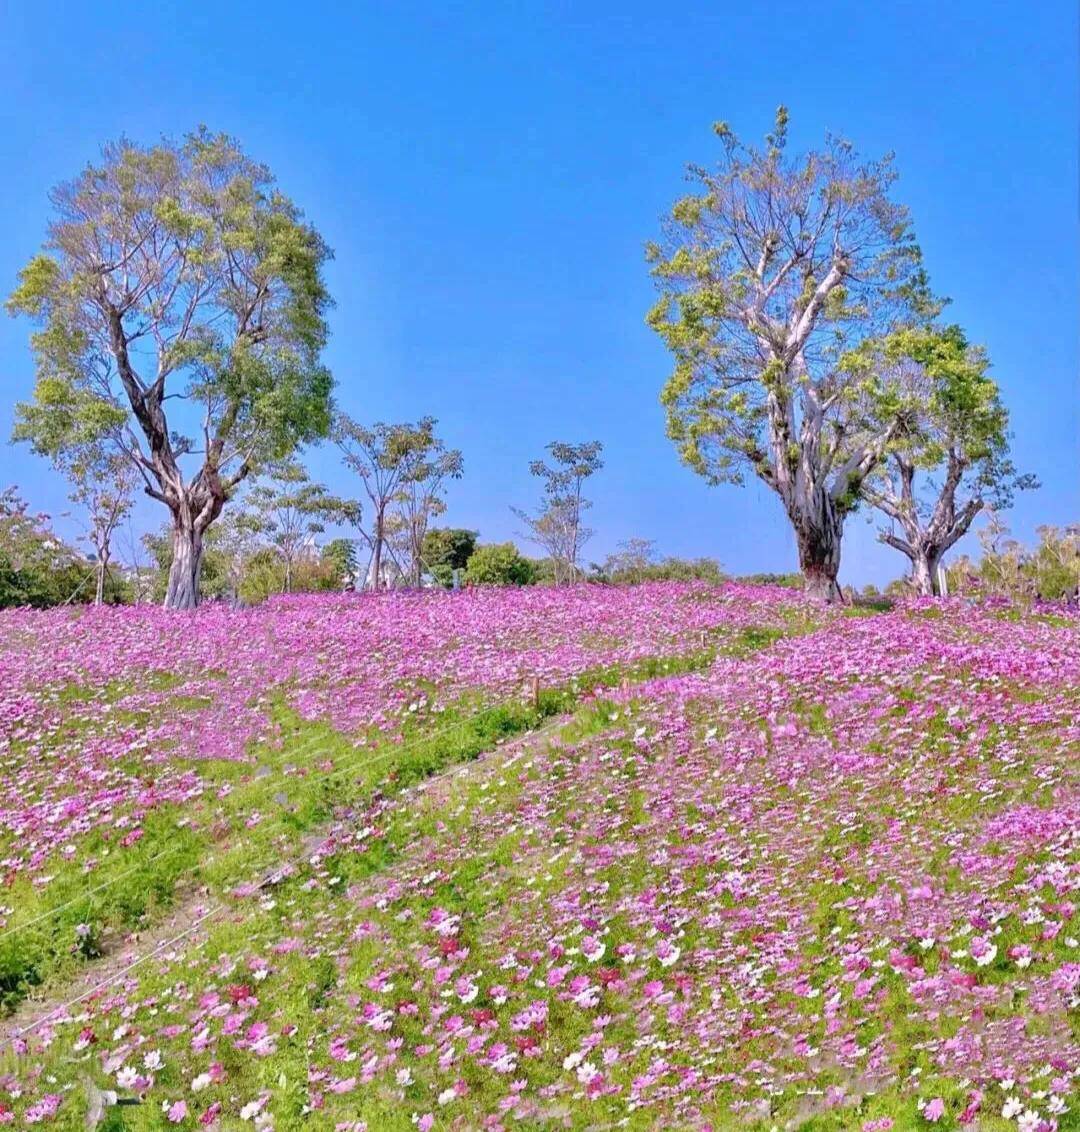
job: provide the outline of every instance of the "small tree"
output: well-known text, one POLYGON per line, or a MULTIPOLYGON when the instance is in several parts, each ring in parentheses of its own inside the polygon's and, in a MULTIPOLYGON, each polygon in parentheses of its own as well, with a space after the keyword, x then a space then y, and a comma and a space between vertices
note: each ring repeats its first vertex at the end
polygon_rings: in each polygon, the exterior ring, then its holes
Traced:
POLYGON ((20 434, 46 455, 55 455, 70 439, 53 418, 52 407, 63 404, 72 430, 95 434, 126 455, 143 478, 145 492, 169 509, 173 545, 165 605, 177 609, 197 605, 205 535, 236 486, 264 459, 285 457, 298 443, 327 433, 332 379, 318 359, 327 335, 325 314, 329 301, 321 273, 330 251, 275 184, 269 170, 249 159, 232 139, 201 130, 177 144, 166 141, 147 149, 124 141, 104 147, 102 160, 53 193, 54 216, 45 250, 23 269, 8 309, 36 317, 43 328, 31 338, 38 368, 34 399, 17 409, 20 434))
POLYGON ((619 543, 617 552, 607 557, 603 565, 603 572, 612 582, 633 584, 644 581, 648 577, 650 568, 657 562, 658 557, 653 539, 632 538, 619 543))
POLYGON ((208 534, 208 546, 214 553, 215 561, 220 560, 227 578, 229 590, 234 601, 241 600, 245 580, 250 563, 262 548, 267 527, 263 516, 250 506, 247 498, 235 499, 208 534))
POLYGON ((862 352, 866 369, 892 373, 910 407, 904 428, 890 446, 889 454, 863 485, 863 496, 901 530, 883 529, 879 539, 909 558, 915 592, 928 597, 939 593, 938 568, 944 554, 967 533, 979 512, 989 506, 997 512, 1011 506, 1015 492, 1037 486, 1034 476, 1018 475, 1008 455, 1007 416, 996 384, 988 375, 989 362, 984 350, 970 346, 960 328, 902 330, 862 352))
POLYGON ((543 500, 539 511, 534 517, 516 507, 511 509, 528 527, 531 540, 545 549, 552 561, 555 571, 555 584, 571 583, 580 576, 579 562, 581 551, 594 532, 582 524, 582 513, 592 505, 583 495, 584 482, 603 467, 601 456, 604 447, 600 441, 591 441, 576 445, 555 441, 546 447, 554 463, 537 460, 530 464, 530 472, 544 481, 543 500))
POLYGON ((0 490, 0 608, 25 605, 42 608, 86 599, 87 583, 92 575, 85 560, 54 533, 46 515, 32 513, 15 487, 0 490))
POLYGON ((339 586, 355 588, 359 572, 359 563, 355 540, 348 538, 334 538, 322 549, 322 559, 333 571, 339 586))
POLYGON ((788 113, 782 106, 764 148, 744 147, 725 123, 715 126, 725 150, 718 170, 690 167, 696 190, 672 207, 664 244, 649 244, 646 251, 661 295, 647 319, 674 355, 675 368, 662 393, 670 435, 685 462, 712 483, 743 483, 747 472, 756 476, 778 495, 793 528, 808 592, 827 601, 841 597, 837 581, 844 519, 858 504, 863 481, 883 456, 898 426, 878 411, 884 390, 873 377, 856 376, 842 365, 847 352, 897 326, 935 313, 905 210, 889 198, 894 177, 890 161, 862 162, 847 142, 828 136, 823 148, 793 160, 785 155, 788 113))
POLYGON ((360 508, 358 503, 333 496, 324 485, 311 481, 306 469, 292 459, 272 464, 262 481, 251 489, 247 501, 259 517, 263 537, 277 554, 284 568, 283 591, 291 592, 296 566, 302 555, 313 548, 316 536, 324 532, 328 523, 359 523, 360 508))
POLYGON ((465 574, 467 583, 474 585, 516 586, 532 584, 536 579, 536 567, 530 560, 522 556, 512 541, 500 544, 490 544, 478 546, 468 561, 465 574))
POLYGON ((55 381, 41 380, 40 375, 37 388, 38 399, 34 404, 17 406, 12 440, 29 442, 39 453, 47 455, 73 486, 69 498, 84 511, 87 542, 93 547, 97 569, 94 604, 102 604, 114 535, 119 524, 130 515, 138 473, 130 460, 107 439, 108 432, 122 427, 125 418, 122 412, 81 388, 55 381))
POLYGON ((93 548, 96 566, 95 604, 100 605, 104 600, 106 579, 111 561, 113 540, 120 523, 130 514, 137 475, 131 463, 121 454, 102 444, 92 444, 74 454, 63 466, 73 484, 72 501, 82 506, 86 514, 87 539, 93 548))
POLYGON ((434 436, 435 420, 427 416, 415 424, 378 422, 370 427, 361 425, 342 413, 335 418, 332 436, 343 455, 345 464, 360 477, 370 504, 370 525, 360 533, 370 548, 369 583, 376 590, 383 586, 384 554, 394 555, 388 544, 388 538, 393 522, 394 505, 407 481, 413 477, 436 441, 434 436))
POLYGON ((405 563, 404 574, 409 584, 417 588, 421 584, 424 568, 423 545, 431 520, 444 513, 446 508, 444 493, 448 480, 461 478, 463 471, 463 457, 461 451, 447 449, 443 441, 434 434, 435 421, 427 417, 423 423, 425 432, 423 442, 414 448, 407 460, 405 470, 392 500, 393 513, 388 525, 388 536, 399 550, 405 563))
POLYGON ((979 574, 989 591, 1001 596, 1034 596, 1027 583, 1025 568, 1026 553, 1021 543, 1014 538, 1005 520, 992 509, 988 509, 987 523, 978 533, 982 556, 979 565, 979 574))
POLYGON ((1075 524, 1063 528, 1047 525, 1037 527, 1040 542, 1030 557, 1029 566, 1035 593, 1045 600, 1076 599, 1080 594, 1080 525, 1075 524))

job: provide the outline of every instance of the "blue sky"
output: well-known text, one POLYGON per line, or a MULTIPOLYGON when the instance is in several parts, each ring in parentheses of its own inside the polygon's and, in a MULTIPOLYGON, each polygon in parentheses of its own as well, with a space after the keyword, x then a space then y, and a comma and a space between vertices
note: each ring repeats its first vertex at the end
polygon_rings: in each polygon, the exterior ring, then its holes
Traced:
MULTIPOLYGON (((328 276, 336 302, 329 358, 342 407, 364 421, 437 415, 447 440, 465 453, 466 477, 451 488, 447 521, 478 528, 486 541, 514 537, 519 527, 508 507, 535 501, 528 463, 550 439, 603 439, 608 463, 593 485, 594 559, 630 536, 651 537, 667 553, 716 556, 733 572, 792 569, 796 554, 778 503, 762 486, 710 488, 679 465, 665 432, 658 394, 670 361, 642 319, 654 295, 641 250, 682 188, 686 162, 712 162, 718 146, 709 126, 722 117, 749 138, 765 133, 778 102, 790 106, 792 148, 815 144, 826 129, 844 133, 870 156, 894 149, 901 178, 896 195, 910 207, 935 288, 953 298, 951 316, 988 347, 1013 418, 1015 461, 1045 484, 1012 512, 1013 531, 1027 539, 1038 524, 1080 521, 1080 391, 1078 387, 1077 16, 1072 0, 866 3, 436 3, 84 4, 16 1, 0 8, 5 43, 0 98, 9 111, 0 142, 4 190, 0 219, 0 286, 6 291, 45 233, 48 188, 76 173, 108 138, 178 135, 200 123, 237 135, 251 154, 268 164, 336 251, 328 276)), ((25 321, 0 320, 0 438, 10 434, 12 402, 29 394, 33 376, 25 321)), ((35 507, 59 514, 66 507, 64 483, 22 447, 0 446, 0 485, 18 482, 35 507)), ((856 515, 846 535, 842 581, 881 583, 901 573, 904 560, 874 542, 874 527, 856 515)), ((310 453, 312 470, 344 493, 350 484, 331 449, 310 453)), ((159 507, 147 501, 138 512, 142 524, 157 523, 159 507)))

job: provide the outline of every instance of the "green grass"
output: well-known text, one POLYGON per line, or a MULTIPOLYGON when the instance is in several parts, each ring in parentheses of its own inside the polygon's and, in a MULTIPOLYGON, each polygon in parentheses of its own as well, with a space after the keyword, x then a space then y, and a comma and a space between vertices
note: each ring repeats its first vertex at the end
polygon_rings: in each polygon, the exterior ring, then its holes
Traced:
MULTIPOLYGON (((120 851, 98 831, 81 842, 77 859, 58 860, 45 887, 20 877, 4 899, 15 911, 0 934, 0 1011, 11 1012, 28 996, 55 981, 62 981, 113 944, 120 934, 152 925, 180 900, 204 887, 216 894, 256 879, 296 851, 299 838, 325 824, 345 808, 360 806, 376 793, 393 794, 457 765, 466 763, 558 715, 575 712, 589 696, 624 684, 706 670, 719 654, 742 656, 773 643, 785 634, 779 629, 751 628, 680 655, 643 658, 630 665, 594 668, 557 687, 541 687, 535 700, 515 700, 479 708, 479 693, 429 717, 405 719, 400 740, 375 734, 365 747, 325 723, 303 720, 279 698, 271 707, 271 722, 281 737, 280 748, 255 747, 252 764, 208 760, 197 764, 209 795, 227 785, 231 792, 203 808, 164 806, 148 813, 141 823, 142 838, 120 851), (252 829, 246 823, 255 810, 263 817, 252 829), (92 857, 98 864, 88 873, 84 863, 92 857)), ((584 733, 606 727, 612 705, 593 702, 574 723, 584 733)), ((61 694, 62 702, 83 702, 94 693, 74 686, 61 694)), ((110 701, 120 699, 129 689, 117 684, 97 692, 110 701)), ((365 867, 386 866, 394 854, 374 853, 365 867)), ((168 674, 149 674, 155 688, 171 687, 168 674)))

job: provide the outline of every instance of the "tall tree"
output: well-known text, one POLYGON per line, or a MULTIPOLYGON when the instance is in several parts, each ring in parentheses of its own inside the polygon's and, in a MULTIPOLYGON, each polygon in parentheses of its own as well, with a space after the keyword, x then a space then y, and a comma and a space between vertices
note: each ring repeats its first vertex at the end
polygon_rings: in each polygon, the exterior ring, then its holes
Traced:
POLYGON ((142 477, 145 491, 170 511, 173 546, 165 606, 188 609, 198 602, 204 538, 234 488, 263 460, 284 457, 301 442, 327 433, 332 379, 319 360, 327 333, 325 314, 330 301, 321 276, 330 250, 292 202, 279 191, 269 170, 248 158, 233 139, 201 130, 182 141, 143 147, 124 141, 104 147, 101 161, 52 193, 54 213, 44 251, 24 268, 8 307, 38 319, 42 328, 31 338, 38 368, 34 399, 17 410, 22 432, 38 449, 52 456, 65 441, 47 422, 50 403, 71 403, 77 428, 95 428, 133 463, 142 477))
POLYGON ((313 548, 315 537, 325 531, 327 523, 357 524, 360 518, 359 503, 333 496, 325 485, 313 482, 304 467, 290 459, 272 464, 248 494, 248 503, 259 517, 263 537, 280 559, 284 568, 283 591, 291 592, 296 565, 308 548, 313 548))
POLYGON ((938 569, 944 554, 968 532, 976 516, 987 506, 998 512, 1010 506, 1016 491, 1038 486, 1032 475, 1018 475, 1008 453, 1008 417, 996 384, 988 374, 989 360, 984 350, 970 345, 958 325, 944 328, 905 329, 891 335, 879 344, 870 344, 853 364, 856 369, 889 373, 899 385, 909 408, 904 427, 890 445, 888 455, 863 484, 863 496, 890 520, 890 527, 880 532, 880 540, 904 554, 909 560, 916 592, 929 597, 939 592, 938 569))
POLYGON ((384 554, 393 552, 388 547, 388 525, 393 515, 393 505, 406 481, 416 473, 416 468, 434 443, 435 420, 427 416, 415 424, 378 422, 369 427, 357 423, 343 412, 335 417, 332 436, 342 453, 345 464, 360 477, 370 504, 370 523, 360 532, 370 548, 369 583, 376 591, 383 586, 384 554))
POLYGON ((743 146, 724 122, 715 127, 724 152, 716 171, 692 165, 688 174, 696 189, 672 207, 664 242, 646 246, 660 295, 647 320, 674 354, 675 368, 663 391, 670 435, 685 462, 712 483, 741 483, 750 471, 778 495, 792 525, 809 593, 827 601, 841 597, 837 581, 844 519, 857 504, 864 479, 883 456, 898 426, 895 418, 878 425, 875 412, 886 393, 878 381, 856 378, 842 364, 846 353, 868 339, 935 311, 905 210, 889 198, 895 176, 890 161, 864 162, 846 141, 827 136, 823 148, 793 159, 785 154, 788 114, 782 106, 763 148, 743 146))
POLYGON ((593 532, 582 523, 583 512, 591 507, 591 502, 583 497, 584 482, 603 467, 601 456, 603 445, 599 440, 576 445, 557 441, 546 446, 553 463, 537 460, 530 464, 530 472, 543 481, 543 498, 540 510, 533 516, 515 507, 513 512, 528 526, 530 539, 546 550, 554 567, 556 584, 573 582, 579 575, 579 560, 582 549, 593 532))

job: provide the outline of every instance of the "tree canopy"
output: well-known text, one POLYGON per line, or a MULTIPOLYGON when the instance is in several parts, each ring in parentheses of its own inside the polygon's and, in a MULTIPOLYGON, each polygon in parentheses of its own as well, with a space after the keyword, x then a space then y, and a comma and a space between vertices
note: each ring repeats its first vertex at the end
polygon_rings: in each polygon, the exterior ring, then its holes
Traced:
POLYGON ((863 485, 863 496, 889 520, 889 527, 880 532, 881 541, 903 553, 911 562, 917 591, 929 595, 937 591, 937 569, 942 557, 967 531, 984 506, 999 511, 1011 506, 1016 491, 1037 486, 1033 476, 1018 474, 1009 456, 1008 416, 995 381, 990 377, 987 351, 970 345, 959 325, 898 330, 880 342, 868 343, 853 367, 863 366, 867 372, 886 373, 900 388, 907 408, 902 427, 889 446, 888 454, 863 485))
POLYGON ((201 130, 176 143, 165 141, 147 148, 123 141, 105 146, 101 161, 52 193, 54 214, 44 250, 23 269, 7 307, 37 319, 41 328, 31 337, 38 371, 33 399, 17 407, 16 435, 53 458, 76 442, 105 438, 138 469, 146 492, 170 509, 175 547, 166 604, 183 608, 197 603, 203 538, 233 489, 264 460, 284 457, 300 442, 324 435, 329 427, 331 376, 320 361, 330 300, 322 277, 329 250, 295 205, 279 191, 269 170, 247 157, 233 139, 201 130))
POLYGON ((647 319, 674 355, 675 367, 662 392, 670 435, 685 462, 711 482, 742 482, 750 472, 778 494, 794 529, 807 584, 820 597, 835 598, 843 519, 857 504, 863 479, 882 457, 897 428, 893 391, 874 374, 856 373, 844 363, 850 351, 897 328, 929 317, 936 311, 906 210, 890 198, 895 177, 890 158, 866 162, 847 141, 828 135, 822 148, 794 157, 787 155, 788 114, 782 106, 763 148, 744 146, 724 122, 714 127, 724 149, 717 169, 691 166, 689 176, 695 190, 672 206, 663 241, 646 247, 660 294, 647 319))
POLYGON ((347 466, 360 477, 371 505, 369 509, 370 521, 360 532, 370 547, 369 582, 374 590, 384 586, 384 554, 389 553, 398 573, 418 585, 423 561, 422 548, 429 520, 443 511, 442 491, 446 478, 460 478, 464 462, 459 450, 448 450, 435 433, 437 422, 433 417, 424 417, 415 423, 377 423, 366 427, 342 413, 335 417, 332 434, 347 466), (402 565, 395 550, 406 560, 402 565))
POLYGON ((361 512, 359 503, 333 495, 325 485, 312 481, 306 469, 292 458, 271 464, 248 494, 246 504, 258 518, 258 526, 264 539, 281 560, 284 570, 283 590, 288 593, 292 588, 294 570, 300 556, 309 548, 314 554, 314 538, 326 530, 327 524, 358 524, 361 512))

